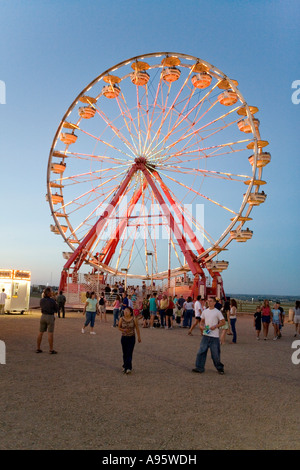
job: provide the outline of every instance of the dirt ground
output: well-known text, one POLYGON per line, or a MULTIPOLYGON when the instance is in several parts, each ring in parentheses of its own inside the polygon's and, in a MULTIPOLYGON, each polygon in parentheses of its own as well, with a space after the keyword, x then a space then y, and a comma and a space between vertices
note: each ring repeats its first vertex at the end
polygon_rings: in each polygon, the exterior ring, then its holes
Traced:
POLYGON ((122 375, 122 357, 119 330, 112 327, 112 315, 108 315, 108 323, 96 319, 95 336, 80 333, 84 317, 78 312, 67 313, 66 319, 56 319, 54 348, 58 351, 58 355, 48 355, 47 336, 42 339, 43 354, 35 354, 40 314, 37 309, 23 315, 0 315, 0 339, 6 343, 6 364, 0 364, 0 449, 61 449, 130 450, 269 449, 299 449, 299 380, 300 366, 292 363, 294 325, 286 323, 281 340, 274 341, 271 327, 268 341, 256 340, 251 315, 239 316, 237 323, 238 344, 230 345, 230 335, 222 348, 221 359, 225 366, 225 375, 221 376, 216 371, 208 354, 205 374, 191 373, 201 338, 199 330, 194 330, 194 336, 187 336, 187 330, 175 326, 173 330, 141 329, 142 342, 135 345, 132 375, 122 375))

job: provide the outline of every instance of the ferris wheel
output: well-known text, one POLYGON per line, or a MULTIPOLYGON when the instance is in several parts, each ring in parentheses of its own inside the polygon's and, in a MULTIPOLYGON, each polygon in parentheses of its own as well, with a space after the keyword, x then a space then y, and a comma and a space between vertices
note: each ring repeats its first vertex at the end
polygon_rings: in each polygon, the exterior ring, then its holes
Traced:
POLYGON ((249 220, 252 209, 265 201, 266 195, 260 188, 266 183, 262 178, 263 167, 270 162, 271 156, 264 148, 269 144, 260 137, 257 107, 248 105, 238 88, 238 82, 230 78, 210 63, 190 55, 169 52, 147 54, 124 61, 103 72, 80 93, 67 110, 59 125, 50 150, 47 175, 47 196, 54 222, 50 227, 53 232, 61 235, 69 247, 59 289, 64 289, 70 277, 74 280, 83 263, 90 265, 93 271, 140 279, 169 279, 190 271, 194 278, 194 293, 202 285, 205 292, 207 274, 213 279, 211 294, 222 288, 221 272, 228 267, 228 262, 218 259, 231 241, 244 242, 252 237, 253 231, 244 227, 249 220))

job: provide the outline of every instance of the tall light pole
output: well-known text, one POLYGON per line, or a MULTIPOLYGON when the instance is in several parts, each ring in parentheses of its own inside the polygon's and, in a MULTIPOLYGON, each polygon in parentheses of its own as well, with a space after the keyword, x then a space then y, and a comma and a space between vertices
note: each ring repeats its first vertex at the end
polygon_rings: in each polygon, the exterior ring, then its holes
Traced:
POLYGON ((123 268, 120 270, 125 272, 125 291, 127 291, 127 276, 128 268, 123 268))
POLYGON ((171 229, 169 232, 169 237, 168 254, 168 296, 170 293, 170 289, 171 271, 171 229))
POLYGON ((152 261, 151 262, 151 293, 153 293, 153 252, 148 252, 147 250, 147 256, 151 256, 152 261))
POLYGON ((97 282, 98 280, 97 285, 97 297, 99 297, 99 292, 100 288, 99 290, 100 272, 100 257, 105 255, 105 253, 99 253, 98 256, 98 277, 97 282))

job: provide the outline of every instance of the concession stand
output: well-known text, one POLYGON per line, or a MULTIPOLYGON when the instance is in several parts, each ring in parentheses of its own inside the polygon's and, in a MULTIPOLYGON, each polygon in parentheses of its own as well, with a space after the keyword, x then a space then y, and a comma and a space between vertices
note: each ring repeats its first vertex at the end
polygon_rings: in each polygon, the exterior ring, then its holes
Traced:
POLYGON ((24 312, 29 310, 30 291, 31 273, 30 271, 17 270, 9 269, 0 269, 0 293, 4 289, 7 296, 5 301, 4 312, 7 313, 19 313, 23 314, 24 312))

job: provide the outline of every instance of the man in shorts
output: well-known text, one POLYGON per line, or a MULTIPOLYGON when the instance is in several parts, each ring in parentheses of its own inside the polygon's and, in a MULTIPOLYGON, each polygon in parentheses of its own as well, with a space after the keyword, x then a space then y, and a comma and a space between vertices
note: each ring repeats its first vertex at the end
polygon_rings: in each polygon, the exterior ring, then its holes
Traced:
POLYGON ((103 317, 105 322, 107 322, 106 315, 106 300, 104 292, 102 292, 100 298, 99 302, 100 318, 101 322, 102 320, 102 315, 103 317))
POLYGON ((40 321, 40 331, 37 340, 37 348, 36 353, 42 353, 41 346, 42 339, 44 334, 47 330, 48 332, 49 354, 58 354, 53 348, 54 333, 55 315, 58 311, 58 307, 56 302, 53 298, 51 288, 47 287, 44 292, 43 298, 40 301, 40 306, 42 314, 40 321))

